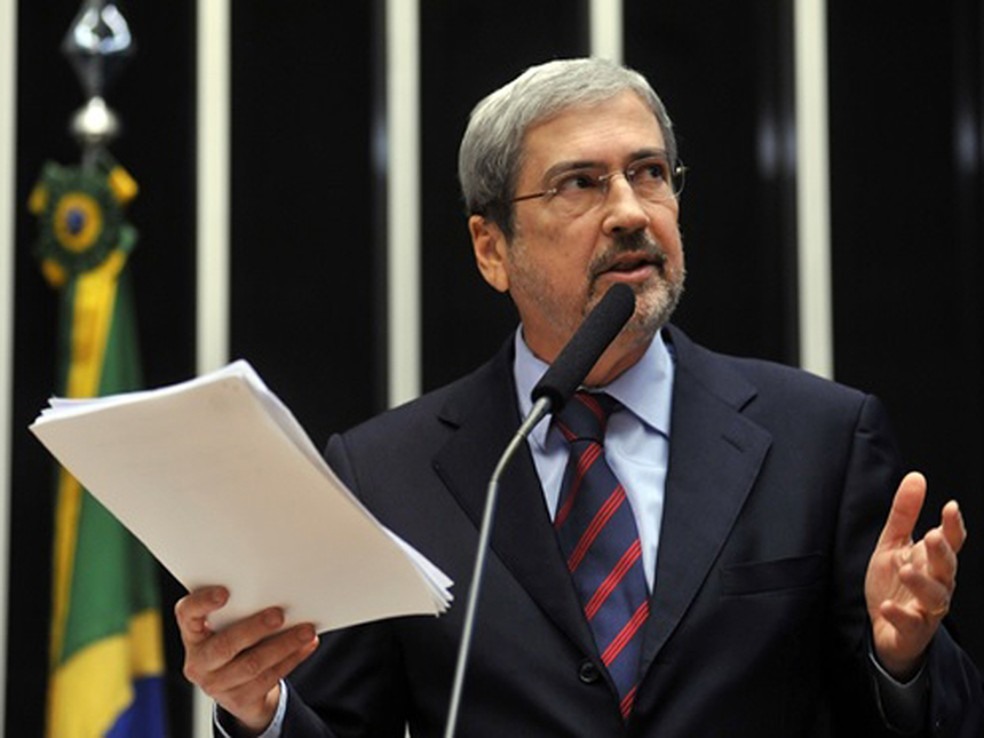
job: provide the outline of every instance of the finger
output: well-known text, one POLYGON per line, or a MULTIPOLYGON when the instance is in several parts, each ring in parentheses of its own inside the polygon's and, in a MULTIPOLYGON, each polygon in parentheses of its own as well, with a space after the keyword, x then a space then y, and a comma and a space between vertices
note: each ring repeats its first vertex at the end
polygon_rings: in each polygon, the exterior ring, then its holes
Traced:
MULTIPOLYGON (((221 696, 221 702, 225 708, 234 714, 240 710, 250 707, 266 697, 269 692, 275 687, 280 680, 288 675, 317 649, 318 639, 316 634, 280 661, 272 665, 254 679, 230 689, 221 696)), ((298 641, 304 640, 310 631, 303 635, 298 635, 298 641)))
POLYGON ((229 594, 226 588, 218 586, 197 589, 179 600, 175 605, 174 612, 182 639, 186 647, 197 645, 203 641, 211 635, 211 631, 207 624, 207 619, 209 615, 224 606, 228 600, 229 594))
POLYGON ((908 607, 887 599, 879 608, 880 614, 903 636, 908 637, 925 627, 925 620, 922 614, 914 608, 908 607))
POLYGON ((887 519, 878 542, 878 547, 894 547, 907 544, 910 539, 924 501, 926 492, 926 481, 922 474, 915 472, 911 472, 904 477, 896 493, 887 519))
POLYGON ((309 624, 302 624, 278 633, 239 653, 223 667, 210 673, 202 686, 209 694, 226 694, 237 691, 240 695, 239 699, 258 698, 267 693, 286 672, 284 668, 291 669, 316 648, 317 638, 313 627, 309 624))
POLYGON ((926 555, 926 566, 929 576, 942 583, 948 590, 952 590, 955 582, 957 567, 957 557, 941 528, 935 528, 927 533, 924 538, 926 555))
POLYGON ((288 629, 240 653, 222 668, 207 674, 201 686, 209 694, 215 696, 238 692, 240 700, 254 699, 266 694, 285 673, 282 669, 287 667, 291 668, 309 655, 318 644, 312 625, 304 624, 288 629))
POLYGON ((239 654, 253 647, 278 632, 284 626, 284 614, 280 608, 272 607, 261 611, 233 623, 216 632, 209 638, 201 643, 198 648, 196 667, 207 673, 219 670, 237 658, 239 654))
POLYGON ((962 548, 967 537, 967 533, 962 513, 956 500, 951 500, 944 507, 942 513, 942 521, 941 526, 943 534, 952 550, 955 554, 959 553, 962 548))
POLYGON ((909 591, 914 598, 914 602, 910 601, 907 609, 914 609, 918 614, 940 617, 945 613, 949 606, 951 588, 926 573, 921 572, 914 567, 910 565, 900 569, 899 576, 902 583, 909 591))
POLYGON ((268 685, 260 693, 265 693, 276 680, 285 675, 277 667, 296 658, 298 653, 312 646, 316 639, 314 628, 309 624, 303 624, 279 633, 249 649, 240 653, 228 666, 224 671, 223 679, 226 689, 234 689, 253 682, 268 685))
MULTIPOLYGON (((264 662, 269 661, 255 679, 247 680, 242 685, 247 685, 254 681, 268 685, 267 690, 281 678, 288 676, 300 663, 313 654, 319 644, 319 639, 310 625, 299 626, 277 637, 281 643, 271 644, 269 648, 264 650, 262 657, 264 662)), ((260 690, 258 694, 265 694, 266 690, 260 690)))
POLYGON ((280 608, 269 608, 237 621, 212 634, 195 645, 186 647, 184 674, 188 680, 198 685, 208 693, 213 695, 225 689, 229 682, 229 665, 244 653, 276 633, 283 627, 284 617, 280 608))

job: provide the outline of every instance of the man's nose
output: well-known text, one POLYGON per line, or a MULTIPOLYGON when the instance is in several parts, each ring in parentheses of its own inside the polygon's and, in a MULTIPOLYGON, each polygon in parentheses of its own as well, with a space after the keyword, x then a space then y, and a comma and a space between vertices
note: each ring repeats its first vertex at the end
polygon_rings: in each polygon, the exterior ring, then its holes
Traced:
POLYGON ((627 232, 632 232, 645 228, 650 222, 649 216, 640 199, 623 173, 619 172, 612 175, 607 181, 607 190, 604 204, 605 212, 603 227, 606 233, 627 232))

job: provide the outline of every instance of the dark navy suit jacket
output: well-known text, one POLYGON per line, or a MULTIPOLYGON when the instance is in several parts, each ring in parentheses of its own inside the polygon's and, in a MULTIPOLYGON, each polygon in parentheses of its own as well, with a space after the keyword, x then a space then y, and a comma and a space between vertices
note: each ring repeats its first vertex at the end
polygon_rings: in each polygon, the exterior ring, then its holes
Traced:
MULTIPOLYGON (((777 364, 722 356, 697 346, 675 328, 664 332, 676 356, 669 465, 655 585, 645 637, 645 673, 630 722, 621 722, 616 694, 603 669, 556 542, 531 457, 526 447, 504 474, 456 735, 469 738, 531 736, 603 738, 607 736, 797 738, 804 736, 886 736, 872 680, 863 585, 866 566, 902 472, 885 413, 874 397, 777 364)), ((518 425, 510 341, 492 361, 465 378, 330 439, 326 459, 382 522, 411 543, 455 580, 456 603, 446 616, 394 618, 325 635, 319 651, 292 674, 283 738, 363 736, 402 738, 408 720, 414 736, 441 736, 443 730, 488 478, 518 425)), ((930 705, 926 735, 984 736, 980 675, 942 628, 929 653, 930 705)))

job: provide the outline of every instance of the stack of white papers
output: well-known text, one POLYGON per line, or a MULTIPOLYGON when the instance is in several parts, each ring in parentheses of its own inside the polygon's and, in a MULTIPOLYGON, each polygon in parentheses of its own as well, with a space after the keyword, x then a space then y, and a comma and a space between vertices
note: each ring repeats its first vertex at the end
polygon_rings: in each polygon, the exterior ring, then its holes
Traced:
POLYGON ((321 631, 392 616, 443 613, 451 603, 450 579, 405 542, 381 525, 332 472, 290 411, 266 386, 248 363, 240 360, 216 372, 166 388, 83 400, 53 399, 30 428, 57 460, 149 549, 186 589, 221 583, 230 589, 230 602, 209 621, 217 628, 267 606, 283 606, 289 623, 312 622, 321 631))

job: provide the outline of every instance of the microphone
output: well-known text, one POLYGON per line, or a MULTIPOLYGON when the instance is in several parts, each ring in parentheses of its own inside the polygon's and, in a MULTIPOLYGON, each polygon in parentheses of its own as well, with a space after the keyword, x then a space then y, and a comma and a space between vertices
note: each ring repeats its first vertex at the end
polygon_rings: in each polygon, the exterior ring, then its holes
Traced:
POLYGON ((560 411, 586 377, 603 352, 619 333, 634 312, 635 306, 635 294, 626 283, 615 283, 587 316, 553 363, 531 392, 534 403, 542 397, 550 398, 550 412, 556 413, 560 411))
POLYGON ((534 405, 500 458, 490 478, 481 525, 476 557, 468 597, 444 738, 453 738, 455 730, 483 572, 498 491, 500 477, 516 452, 534 427, 549 413, 559 412, 583 381, 602 354, 622 329, 635 311, 635 294, 626 283, 616 283, 606 293, 595 307, 586 317, 544 375, 531 392, 534 405))

